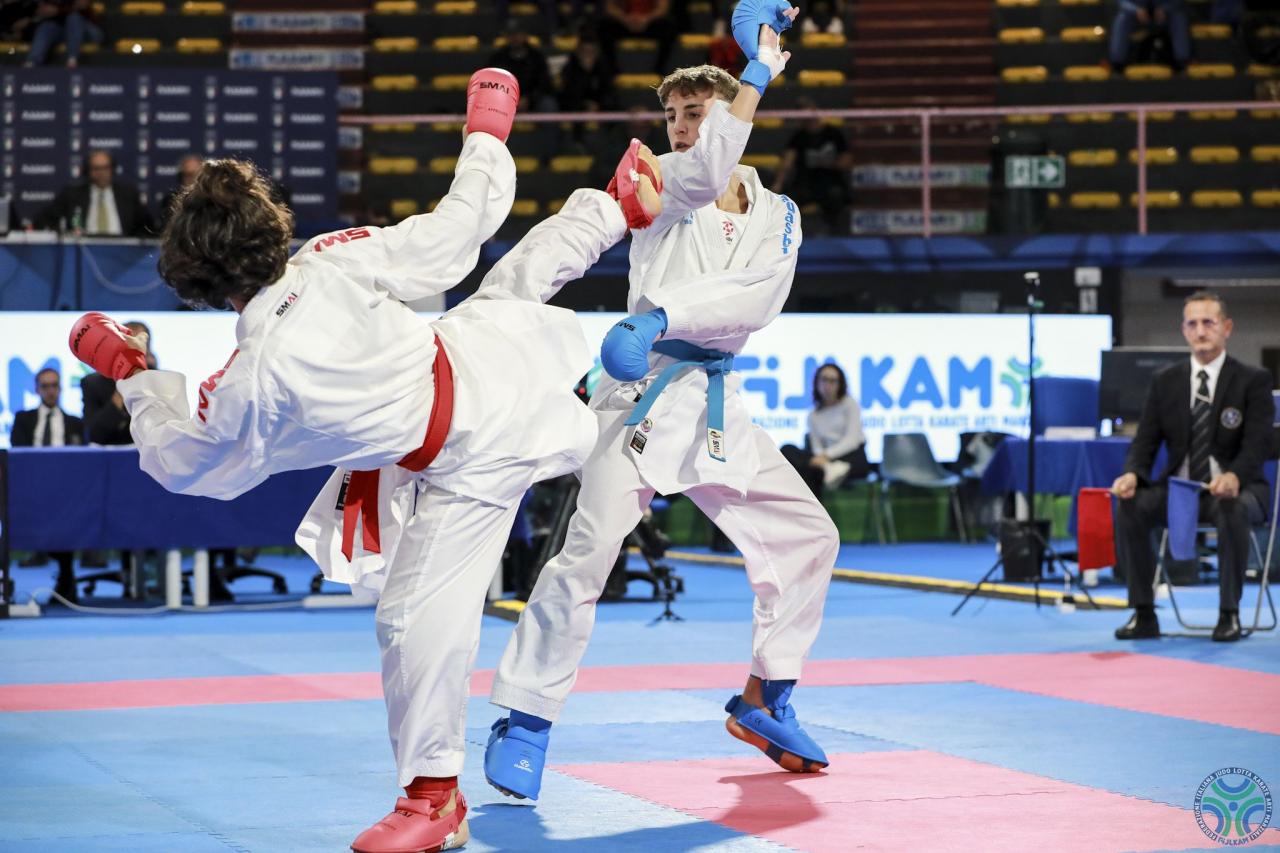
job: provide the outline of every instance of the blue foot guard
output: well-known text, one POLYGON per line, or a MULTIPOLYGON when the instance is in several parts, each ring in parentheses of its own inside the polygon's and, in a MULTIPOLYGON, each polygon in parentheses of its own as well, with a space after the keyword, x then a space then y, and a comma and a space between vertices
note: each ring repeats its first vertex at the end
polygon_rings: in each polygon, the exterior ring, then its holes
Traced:
POLYGON ((758 748, 782 768, 797 773, 817 772, 828 766, 829 762, 824 752, 800 726, 793 709, 787 702, 793 683, 765 682, 764 693, 768 711, 744 702, 741 695, 734 695, 724 708, 731 715, 726 721, 726 728, 733 736, 758 748))
POLYGON ((510 718, 501 718, 493 724, 485 753, 484 769, 487 781, 502 793, 521 799, 538 800, 549 738, 550 722, 513 711, 510 718))

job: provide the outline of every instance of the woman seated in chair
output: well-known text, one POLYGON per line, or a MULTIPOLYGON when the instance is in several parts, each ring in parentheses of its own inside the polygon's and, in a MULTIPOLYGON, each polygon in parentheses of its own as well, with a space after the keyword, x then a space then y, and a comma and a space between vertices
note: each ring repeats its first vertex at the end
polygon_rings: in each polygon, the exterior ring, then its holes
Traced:
POLYGON ((865 449, 865 437, 862 431, 860 405, 848 393, 847 380, 841 368, 832 362, 821 366, 814 376, 813 385, 814 408, 808 416, 805 449, 789 445, 782 447, 782 453, 795 467, 817 497, 821 497, 824 488, 837 488, 847 481, 865 478, 871 472, 865 449))

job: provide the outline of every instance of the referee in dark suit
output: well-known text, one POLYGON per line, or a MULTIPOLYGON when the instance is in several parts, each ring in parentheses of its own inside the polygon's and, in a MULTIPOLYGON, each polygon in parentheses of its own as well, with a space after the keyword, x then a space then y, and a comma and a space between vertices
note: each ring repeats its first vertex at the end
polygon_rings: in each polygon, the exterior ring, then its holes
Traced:
POLYGON ((1249 553, 1250 527, 1263 521, 1269 490, 1262 469, 1271 449, 1275 410, 1269 373, 1226 356, 1225 346, 1234 326, 1221 296, 1202 290, 1186 298, 1181 329, 1191 351, 1189 361, 1164 368, 1152 380, 1138 429, 1126 460, 1125 473, 1114 482, 1112 492, 1120 498, 1117 537, 1118 558, 1128 573, 1129 601, 1136 611, 1127 624, 1115 631, 1118 639, 1156 638, 1160 633, 1152 596, 1156 562, 1150 532, 1167 521, 1168 476, 1174 475, 1207 483, 1199 504, 1200 521, 1217 525, 1219 549, 1220 618, 1212 634, 1215 641, 1235 641, 1241 637, 1238 609, 1249 553), (1156 481, 1150 477, 1155 455, 1162 442, 1168 446, 1169 466, 1156 481))

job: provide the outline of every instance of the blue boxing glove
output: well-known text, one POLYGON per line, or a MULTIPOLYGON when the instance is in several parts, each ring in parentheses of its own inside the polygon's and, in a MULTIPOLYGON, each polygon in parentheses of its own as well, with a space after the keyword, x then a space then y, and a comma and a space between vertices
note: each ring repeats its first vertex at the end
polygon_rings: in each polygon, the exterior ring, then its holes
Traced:
POLYGON ((751 85, 763 95, 768 83, 781 72, 786 60, 777 49, 764 49, 763 54, 759 41, 760 27, 766 25, 780 34, 792 25, 792 19, 785 14, 793 7, 787 0, 740 0, 732 15, 731 24, 735 40, 749 61, 740 79, 743 84, 751 85))
POLYGON ((643 314, 630 316, 619 322, 607 334, 601 346, 601 361, 604 368, 613 378, 622 381, 635 381, 644 377, 649 370, 648 355, 653 344, 667 329, 667 317, 664 310, 660 308, 643 314))

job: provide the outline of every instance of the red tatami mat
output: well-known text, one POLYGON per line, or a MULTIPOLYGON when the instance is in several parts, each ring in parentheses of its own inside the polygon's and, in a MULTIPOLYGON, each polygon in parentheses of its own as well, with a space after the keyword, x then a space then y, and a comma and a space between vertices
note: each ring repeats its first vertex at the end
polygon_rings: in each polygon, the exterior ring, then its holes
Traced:
MULTIPOLYGON (((554 770, 793 848, 817 853, 858 850, 965 851, 1080 851, 1089 853, 1217 847, 1200 830, 1191 811, 928 751, 911 750, 833 755, 831 769, 816 776, 769 771, 766 759, 756 758, 554 766, 554 770)), ((1280 831, 1270 830, 1256 844, 1280 841, 1280 831)))

